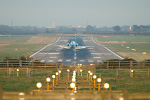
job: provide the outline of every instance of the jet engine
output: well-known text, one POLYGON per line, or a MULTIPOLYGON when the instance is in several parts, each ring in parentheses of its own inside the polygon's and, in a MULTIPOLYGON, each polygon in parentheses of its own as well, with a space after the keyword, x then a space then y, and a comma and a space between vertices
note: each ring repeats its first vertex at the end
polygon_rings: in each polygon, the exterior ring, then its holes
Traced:
POLYGON ((78 46, 77 42, 76 45, 77 46, 78 46))

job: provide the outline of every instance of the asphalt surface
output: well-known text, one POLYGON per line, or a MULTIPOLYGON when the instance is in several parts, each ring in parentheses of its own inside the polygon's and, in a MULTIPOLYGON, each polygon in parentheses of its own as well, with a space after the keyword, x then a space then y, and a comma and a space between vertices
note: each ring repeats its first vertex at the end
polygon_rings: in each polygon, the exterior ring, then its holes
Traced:
POLYGON ((55 61, 67 63, 93 63, 95 61, 101 62, 102 61, 113 59, 123 59, 123 58, 113 52, 104 46, 99 44, 94 41, 92 37, 78 36, 77 37, 73 36, 69 36, 65 37, 59 37, 57 41, 54 43, 48 45, 43 48, 37 52, 30 56, 31 57, 35 59, 38 59, 42 61, 55 62, 55 61), (72 41, 76 41, 76 44, 77 42, 79 46, 90 46, 84 49, 78 49, 70 48, 69 50, 67 49, 62 48, 56 45, 68 45, 66 44, 71 42, 72 41))

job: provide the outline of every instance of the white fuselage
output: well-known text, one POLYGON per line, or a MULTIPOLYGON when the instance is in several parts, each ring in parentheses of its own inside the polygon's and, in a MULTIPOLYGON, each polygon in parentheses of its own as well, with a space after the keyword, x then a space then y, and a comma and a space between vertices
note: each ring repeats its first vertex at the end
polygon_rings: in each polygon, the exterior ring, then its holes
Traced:
POLYGON ((67 46, 72 47, 77 47, 79 45, 74 41, 73 41, 67 46))

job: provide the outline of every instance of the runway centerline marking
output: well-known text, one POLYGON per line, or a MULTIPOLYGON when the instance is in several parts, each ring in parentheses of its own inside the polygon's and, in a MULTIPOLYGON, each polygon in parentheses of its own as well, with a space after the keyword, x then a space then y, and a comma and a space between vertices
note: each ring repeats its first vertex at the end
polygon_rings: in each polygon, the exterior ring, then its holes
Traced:
POLYGON ((76 48, 74 51, 74 60, 78 59, 77 58, 76 53, 76 48))

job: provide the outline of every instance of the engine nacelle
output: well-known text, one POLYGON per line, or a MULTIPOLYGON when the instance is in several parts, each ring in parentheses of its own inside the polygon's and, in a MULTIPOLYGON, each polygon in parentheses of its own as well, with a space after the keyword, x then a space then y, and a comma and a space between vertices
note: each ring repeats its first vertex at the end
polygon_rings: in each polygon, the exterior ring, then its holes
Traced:
POLYGON ((76 45, 77 46, 78 46, 77 42, 76 45))

